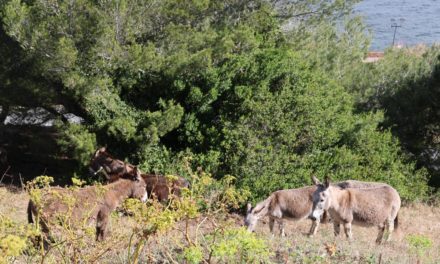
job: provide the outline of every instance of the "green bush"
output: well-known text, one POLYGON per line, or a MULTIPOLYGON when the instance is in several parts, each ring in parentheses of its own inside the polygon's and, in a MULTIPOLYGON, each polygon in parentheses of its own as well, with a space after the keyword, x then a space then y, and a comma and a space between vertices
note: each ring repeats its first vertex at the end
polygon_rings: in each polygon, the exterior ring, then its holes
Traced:
POLYGON ((210 237, 208 238, 211 244, 212 243, 211 247, 212 255, 218 262, 223 263, 267 263, 272 255, 266 240, 259 238, 253 233, 248 232, 245 228, 229 228, 221 231, 216 238, 210 237))
POLYGON ((421 260, 427 257, 428 256, 425 256, 426 251, 430 249, 431 248, 433 244, 432 240, 427 237, 423 235, 415 234, 410 234, 406 236, 406 239, 409 245, 411 253, 416 255, 419 260, 421 260))
POLYGON ((203 253, 201 248, 197 246, 192 246, 185 248, 185 249, 183 253, 183 258, 188 262, 186 263, 196 264, 202 262, 203 258, 203 253))
POLYGON ((6 216, 0 214, 0 263, 7 263, 13 261, 17 257, 21 255, 26 249, 30 248, 31 244, 31 239, 38 236, 38 232, 28 226, 19 224, 12 220, 6 216))
POLYGON ((368 112, 380 110, 386 113, 381 125, 386 129, 390 129, 394 135, 398 137, 403 146, 403 150, 413 157, 417 162, 418 166, 423 166, 428 169, 430 176, 430 186, 440 186, 440 174, 437 169, 439 161, 435 154, 439 147, 439 139, 440 132, 437 124, 439 107, 440 89, 440 46, 419 46, 402 49, 390 49, 385 52, 385 57, 377 63, 367 64, 358 64, 348 72, 344 81, 344 85, 350 93, 354 94, 358 111, 368 112))
POLYGON ((236 62, 243 70, 232 97, 239 107, 234 112, 240 118, 227 120, 223 129, 224 137, 222 144, 224 156, 225 171, 238 176, 238 185, 252 190, 253 199, 261 199, 274 190, 299 187, 310 184, 310 177, 313 173, 321 177, 329 175, 335 180, 355 179, 369 181, 379 181, 386 182, 397 188, 403 199, 410 200, 425 196, 427 191, 425 170, 415 170, 415 164, 402 152, 399 144, 389 131, 380 131, 380 124, 383 120, 383 115, 379 112, 375 114, 356 114, 353 110, 353 99, 343 88, 309 69, 293 53, 279 50, 266 50, 236 62))

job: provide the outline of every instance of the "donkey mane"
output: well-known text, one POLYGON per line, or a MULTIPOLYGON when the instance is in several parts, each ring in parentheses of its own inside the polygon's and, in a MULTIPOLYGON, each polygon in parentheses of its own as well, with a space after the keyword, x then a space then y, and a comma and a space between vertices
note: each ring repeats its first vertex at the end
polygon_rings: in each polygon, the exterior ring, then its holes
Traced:
POLYGON ((268 212, 269 208, 273 198, 274 198, 274 196, 273 194, 269 196, 269 197, 262 201, 256 204, 257 205, 253 208, 252 209, 251 213, 258 217, 259 218, 266 216, 268 212))
POLYGON ((389 186, 389 185, 385 183, 375 182, 366 182, 355 180, 348 180, 346 181, 334 183, 331 185, 339 187, 342 189, 352 188, 359 189, 374 189, 381 188, 385 186, 389 186))

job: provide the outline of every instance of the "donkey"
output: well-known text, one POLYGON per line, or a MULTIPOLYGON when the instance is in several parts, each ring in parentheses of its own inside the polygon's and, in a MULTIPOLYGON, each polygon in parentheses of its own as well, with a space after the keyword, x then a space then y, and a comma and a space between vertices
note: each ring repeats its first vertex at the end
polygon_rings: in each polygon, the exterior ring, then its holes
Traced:
MULTIPOLYGON (((280 224, 280 231, 281 235, 285 235, 282 218, 292 218, 296 220, 307 218, 312 213, 313 202, 312 195, 316 188, 315 186, 310 186, 299 189, 282 190, 273 193, 265 200, 257 204, 253 209, 250 203, 247 206, 247 214, 245 220, 245 224, 248 228, 249 231, 253 231, 259 219, 267 215, 269 216, 269 226, 272 233, 275 220, 280 224), (277 200, 273 200, 275 196, 277 200)), ((382 183, 355 181, 357 180, 349 180, 333 184, 341 189, 350 188, 369 188, 387 185, 382 183)), ((309 236, 314 236, 316 233, 321 222, 326 222, 330 219, 325 211, 323 216, 317 220, 314 220, 309 232, 309 236)), ((317 178, 313 176, 315 180, 317 178)))
MULTIPOLYGON (((104 174, 108 181, 112 182, 118 179, 123 173, 132 173, 134 166, 130 164, 114 158, 107 152, 105 146, 96 151, 90 162, 89 171, 95 175, 100 172, 104 174)), ((189 188, 189 182, 184 178, 179 176, 177 179, 168 182, 167 178, 162 175, 148 174, 141 174, 147 185, 147 191, 151 197, 155 197, 160 201, 167 201, 170 194, 180 196, 182 188, 189 188)))
MULTIPOLYGON (((265 216, 269 216, 269 225, 270 231, 273 235, 274 222, 277 221, 279 224, 281 236, 285 236, 283 218, 294 220, 299 220, 308 218, 312 212, 312 194, 318 189, 314 186, 309 186, 301 188, 295 189, 280 190, 273 193, 266 199, 260 202, 253 208, 249 202, 247 206, 247 214, 245 218, 245 224, 247 227, 248 231, 253 232, 259 219, 265 216)), ((321 218, 314 218, 309 233, 310 237, 316 234, 321 218)))
POLYGON ((337 237, 340 232, 340 224, 344 224, 344 231, 348 239, 352 240, 352 224, 370 226, 375 224, 380 229, 375 243, 381 244, 386 230, 387 235, 386 240, 389 241, 394 228, 398 229, 398 211, 400 210, 401 202, 398 192, 393 188, 386 184, 365 188, 349 188, 343 189, 337 186, 331 185, 328 176, 323 185, 314 176, 312 179, 317 189, 313 194, 313 204, 312 219, 319 219, 324 212, 327 210, 334 222, 334 232, 337 237))
POLYGON ((44 192, 41 199, 42 203, 38 204, 30 199, 27 210, 29 223, 34 223, 33 216, 38 219, 43 232, 46 238, 49 238, 49 227, 61 223, 59 222, 74 221, 72 223, 96 221, 96 240, 100 241, 104 240, 107 234, 107 228, 110 218, 110 214, 121 202, 127 198, 137 198, 144 202, 148 199, 148 194, 146 191, 146 184, 136 167, 134 168, 135 176, 126 173, 117 181, 105 186, 100 187, 96 186, 91 186, 75 189, 70 189, 59 187, 52 187, 44 192))
POLYGON ((179 176, 177 179, 169 181, 166 177, 162 175, 150 174, 141 174, 146 183, 147 187, 147 192, 151 195, 149 196, 155 198, 159 201, 167 201, 170 195, 174 195, 180 197, 182 188, 189 188, 189 182, 184 178, 179 176))

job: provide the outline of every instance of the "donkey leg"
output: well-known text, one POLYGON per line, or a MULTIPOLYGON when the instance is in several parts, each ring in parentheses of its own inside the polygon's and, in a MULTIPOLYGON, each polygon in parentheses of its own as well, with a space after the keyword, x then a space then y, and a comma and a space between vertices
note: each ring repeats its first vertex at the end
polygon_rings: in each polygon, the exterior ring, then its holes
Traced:
POLYGON ((97 218, 96 227, 96 241, 102 241, 105 239, 107 227, 109 219, 109 214, 102 211, 101 210, 98 214, 97 218))
POLYGON ((340 232, 340 223, 338 222, 334 222, 333 225, 334 229, 334 233, 335 237, 339 236, 340 232))
POLYGON ((105 225, 104 227, 101 223, 100 225, 96 225, 96 241, 103 241, 105 237, 105 225))
POLYGON ((385 229, 385 225, 380 225, 378 228, 379 231, 378 234, 376 241, 377 244, 381 244, 385 229))
POLYGON ((48 225, 45 221, 39 220, 41 221, 39 221, 42 233, 41 240, 42 238, 42 245, 45 251, 47 251, 49 248, 51 243, 55 243, 55 240, 50 233, 48 225))
POLYGON ((387 242, 391 240, 391 237, 394 230, 394 220, 392 219, 388 219, 387 222, 386 226, 387 228, 386 240, 387 242))
POLYGON ((273 236, 274 234, 274 232, 273 231, 275 219, 271 217, 269 219, 269 224, 270 232, 273 236))
POLYGON ((352 240, 352 226, 350 222, 346 223, 344 223, 344 231, 346 235, 346 237, 350 240, 352 240))
POLYGON ((316 221, 313 221, 309 232, 309 236, 312 237, 315 235, 316 235, 320 222, 319 220, 314 220, 316 221))
POLYGON ((284 228, 284 223, 282 219, 279 219, 278 221, 280 230, 280 234, 283 238, 284 237, 286 236, 284 228))

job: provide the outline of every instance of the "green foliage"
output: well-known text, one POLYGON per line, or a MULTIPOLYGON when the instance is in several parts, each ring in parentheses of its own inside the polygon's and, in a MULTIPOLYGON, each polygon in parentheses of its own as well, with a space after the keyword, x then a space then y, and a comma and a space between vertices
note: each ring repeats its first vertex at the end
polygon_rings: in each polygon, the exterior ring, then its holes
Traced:
MULTIPOLYGON (((135 69, 138 75, 149 70, 151 64, 139 59, 137 55, 142 54, 141 59, 148 60, 157 55, 151 54, 153 45, 134 42, 138 32, 129 28, 137 24, 133 19, 144 19, 145 15, 132 16, 133 9, 139 7, 141 3, 130 3, 123 1, 119 3, 108 2, 92 3, 85 1, 78 1, 73 3, 38 1, 33 2, 7 1, 2 7, 2 20, 6 31, 10 37, 19 42, 27 56, 38 62, 36 67, 45 78, 57 84, 60 89, 56 91, 58 98, 69 110, 87 119, 89 125, 84 133, 90 132, 99 135, 98 141, 108 141, 121 144, 134 143, 139 146, 133 149, 136 150, 158 142, 159 138, 180 124, 183 109, 169 100, 163 101, 159 100, 152 102, 153 112, 144 107, 145 103, 135 104, 125 98, 124 90, 129 87, 119 87, 119 76, 126 80, 119 70, 130 64, 130 69, 135 69), (133 42, 133 46, 126 44, 133 42), (115 15, 117 22, 113 20, 115 15)), ((83 164, 85 155, 90 153, 90 140, 86 141, 84 146, 76 141, 69 135, 60 144, 73 150, 72 155, 83 164)), ((61 126, 57 128, 67 134, 79 134, 68 126, 61 126)), ((122 148, 121 153, 134 150, 122 148)), ((44 102, 45 105, 54 102, 44 102)))
POLYGON ((25 248, 26 246, 26 240, 18 236, 9 234, 9 235, 0 239, 0 249, 2 257, 0 259, 2 262, 9 257, 17 256, 20 255, 25 248))
POLYGON ((86 182, 80 179, 77 178, 73 178, 71 179, 72 181, 73 186, 79 187, 83 186, 86 182))
POLYGON ((139 166, 142 171, 146 171, 150 172, 167 174, 168 173, 182 173, 180 164, 181 160, 181 157, 175 154, 164 146, 155 144, 144 148, 138 152, 137 157, 141 162, 140 162, 139 166))
POLYGON ((229 120, 225 122, 223 148, 225 164, 233 175, 239 175, 238 183, 251 189, 253 197, 261 199, 273 190, 300 187, 308 183, 312 174, 332 176, 334 180, 355 179, 388 182, 397 188, 403 198, 411 200, 426 195, 426 171, 415 171, 414 167, 401 152, 399 144, 388 131, 379 132, 379 125, 383 118, 381 114, 355 114, 352 109, 353 99, 343 88, 309 70, 293 54, 278 49, 266 51, 239 63, 244 70, 235 89, 235 99, 238 106, 234 112, 240 117, 234 122, 229 120))
POLYGON ((31 239, 36 237, 39 233, 28 226, 18 224, 7 217, 0 214, 0 263, 6 263, 13 262, 15 258, 21 255, 25 250, 30 248, 31 243, 31 239))
MULTIPOLYGON (((327 76, 333 79, 344 82, 348 79, 347 76, 352 74, 353 67, 357 67, 362 64, 361 62, 369 48, 370 40, 370 34, 366 34, 367 28, 363 23, 361 17, 349 15, 343 20, 329 22, 327 21, 322 21, 315 26, 304 29, 304 33, 294 29, 288 33, 289 40, 294 50, 298 51, 305 60, 309 62, 311 66, 317 69, 327 76)), ((357 84, 347 82, 347 88, 357 84)))
POLYGON ((313 164, 324 164, 323 169, 320 174, 323 176, 328 175, 336 180, 353 179, 368 181, 387 182, 398 190, 401 197, 406 200, 412 200, 423 197, 429 192, 426 183, 427 174, 425 170, 414 170, 415 164, 402 152, 398 141, 392 135, 390 131, 378 131, 378 125, 384 117, 380 112, 379 114, 357 115, 357 120, 353 129, 343 139, 343 144, 327 151, 317 153, 318 155, 310 157, 313 164))
POLYGON ((53 177, 47 176, 48 175, 43 175, 38 177, 27 183, 27 187, 28 189, 47 188, 49 187, 51 183, 55 182, 54 181, 53 177))
POLYGON ((433 244, 432 240, 427 237, 423 235, 415 234, 411 234, 406 236, 406 241, 407 239, 410 248, 410 252, 416 255, 419 260, 424 258, 425 256, 426 251, 430 249, 431 248, 433 244))
POLYGON ((216 239, 215 243, 211 246, 212 254, 220 263, 253 263, 257 262, 264 263, 268 263, 271 255, 267 243, 264 239, 257 238, 255 234, 249 232, 244 228, 232 228, 222 231, 221 237, 216 239))
POLYGON ((63 152, 72 155, 77 158, 78 162, 83 166, 87 166, 90 160, 91 155, 96 149, 96 138, 95 134, 91 133, 87 130, 81 125, 73 124, 67 124, 62 130, 63 132, 61 136, 59 137, 58 142, 63 152))
POLYGON ((201 262, 203 259, 203 253, 201 248, 197 246, 191 246, 186 248, 185 248, 183 253, 183 257, 187 262, 188 263, 192 263, 196 264, 201 262))
POLYGON ((381 108, 386 114, 383 124, 387 128, 391 128, 392 132, 398 137, 408 152, 416 158, 419 165, 424 165, 429 171, 431 175, 431 184, 439 187, 439 172, 436 168, 439 161, 435 154, 439 148, 438 107, 440 80, 440 49, 437 45, 432 47, 418 46, 412 48, 397 50, 388 50, 382 60, 373 64, 364 64, 356 66, 347 76, 345 85, 357 98, 357 108, 362 111, 374 111, 381 108))

